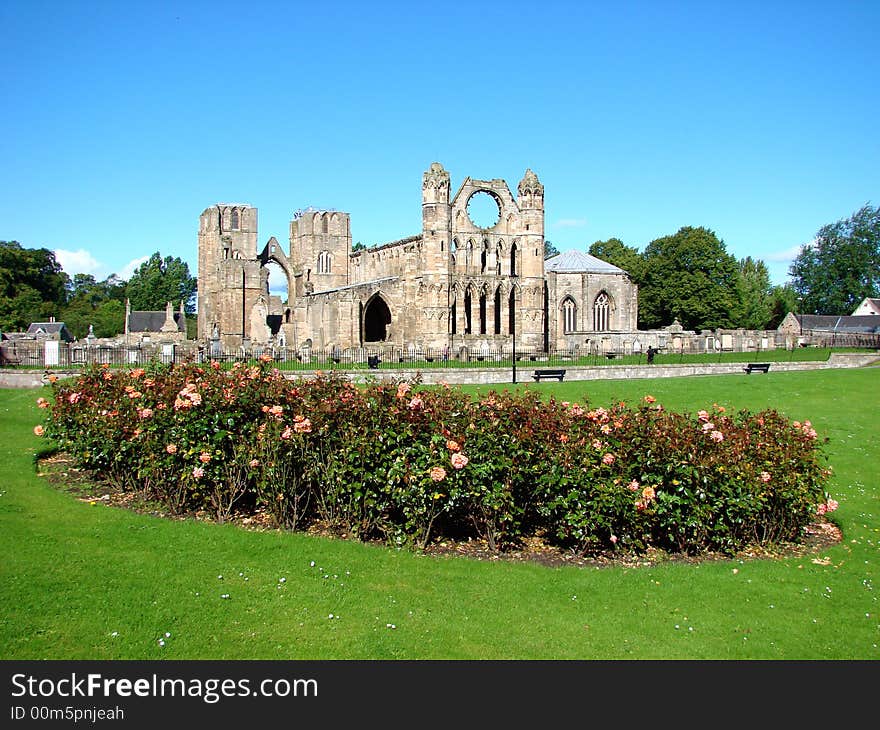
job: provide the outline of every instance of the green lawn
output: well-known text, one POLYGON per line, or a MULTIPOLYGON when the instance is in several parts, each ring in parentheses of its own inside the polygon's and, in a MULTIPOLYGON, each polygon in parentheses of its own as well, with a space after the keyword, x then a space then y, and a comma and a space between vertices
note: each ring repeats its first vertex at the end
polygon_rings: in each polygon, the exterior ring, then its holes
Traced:
POLYGON ((654 395, 666 408, 694 411, 717 402, 731 409, 776 407, 791 418, 811 420, 821 436, 830 437, 828 451, 835 474, 830 490, 841 506, 834 516, 844 531, 844 542, 816 555, 779 560, 725 560, 692 565, 668 562, 641 568, 561 568, 421 556, 383 548, 277 532, 262 533, 190 521, 170 521, 80 501, 47 485, 34 471, 34 456, 43 444, 31 432, 42 414, 35 406, 38 390, 0 390, 0 643, 3 659, 648 659, 880 659, 880 615, 875 587, 880 533, 878 417, 880 368, 704 377, 527 385, 561 399, 602 404, 654 395))

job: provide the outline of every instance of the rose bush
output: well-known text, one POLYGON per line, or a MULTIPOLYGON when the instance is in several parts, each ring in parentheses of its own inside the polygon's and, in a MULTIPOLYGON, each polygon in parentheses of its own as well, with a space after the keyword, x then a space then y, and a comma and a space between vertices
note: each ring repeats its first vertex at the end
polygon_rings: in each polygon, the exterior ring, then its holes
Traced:
POLYGON ((39 399, 47 419, 34 432, 51 438, 80 465, 125 490, 136 490, 167 505, 175 513, 206 511, 222 522, 236 512, 264 511, 283 529, 304 529, 315 523, 359 537, 426 547, 434 537, 469 535, 482 538, 491 549, 505 549, 532 535, 582 554, 597 550, 643 551, 650 546, 686 554, 708 550, 732 553, 748 545, 797 540, 809 523, 838 507, 825 490, 829 476, 820 440, 811 422, 790 421, 775 411, 727 413, 720 405, 692 414, 667 412, 649 395, 636 407, 621 403, 607 408, 542 399, 533 391, 493 393, 474 400, 455 388, 421 388, 418 382, 373 383, 359 388, 335 373, 291 382, 264 362, 225 369, 216 364, 174 366, 158 365, 125 371, 93 366, 74 380, 53 382, 53 400, 39 399))

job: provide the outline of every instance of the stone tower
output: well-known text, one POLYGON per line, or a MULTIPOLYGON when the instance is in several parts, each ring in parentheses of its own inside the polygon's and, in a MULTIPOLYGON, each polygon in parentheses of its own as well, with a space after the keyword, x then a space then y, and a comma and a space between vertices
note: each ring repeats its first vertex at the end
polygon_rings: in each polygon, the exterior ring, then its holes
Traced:
POLYGON ((223 348, 236 348, 254 339, 262 341, 267 338, 262 329, 265 325, 265 317, 260 318, 260 303, 266 304, 266 275, 257 256, 257 208, 244 204, 217 204, 204 210, 200 217, 198 240, 198 337, 202 340, 211 339, 213 333, 218 334, 223 348))
POLYGON ((422 207, 421 276, 416 290, 412 295, 416 300, 416 307, 420 310, 417 322, 423 342, 430 347, 444 347, 450 344, 449 336, 450 306, 450 247, 451 235, 450 176, 440 163, 434 161, 423 175, 422 196, 422 207))
POLYGON ((350 216, 346 213, 335 211, 309 211, 296 216, 290 223, 290 261, 294 273, 296 294, 321 292, 346 286, 349 282, 349 262, 351 250, 350 216))
POLYGON ((527 169, 522 180, 518 183, 518 197, 517 201, 520 212, 520 230, 518 236, 518 243, 521 263, 519 275, 520 295, 521 293, 518 331, 523 332, 523 341, 526 345, 538 348, 544 346, 544 326, 545 278, 544 255, 544 188, 533 171, 527 169))

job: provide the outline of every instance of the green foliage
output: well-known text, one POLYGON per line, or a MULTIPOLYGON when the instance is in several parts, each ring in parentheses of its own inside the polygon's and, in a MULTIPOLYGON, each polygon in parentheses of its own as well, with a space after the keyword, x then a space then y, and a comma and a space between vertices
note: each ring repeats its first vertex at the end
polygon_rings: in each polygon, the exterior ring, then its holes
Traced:
POLYGON ((57 261, 53 252, 47 249, 25 249, 17 241, 0 241, 0 330, 25 330, 33 321, 46 321, 50 315, 58 318, 65 301, 69 279, 57 261))
POLYGON ((60 316, 72 334, 79 339, 88 335, 89 325, 93 326, 95 337, 112 337, 124 331, 124 316, 125 282, 113 275, 100 282, 96 281, 93 275, 75 274, 68 288, 68 302, 60 316))
POLYGON ((772 318, 772 307, 774 302, 772 298, 769 272, 764 262, 760 260, 753 260, 750 256, 739 261, 739 273, 738 290, 739 306, 736 314, 735 325, 746 329, 767 329, 772 318))
POLYGON ((636 248, 628 246, 617 238, 612 238, 605 241, 596 241, 589 247, 589 253, 626 271, 637 285, 641 283, 644 273, 645 260, 636 248))
POLYGON ((206 511, 222 522, 235 511, 265 510, 281 528, 298 529, 314 524, 363 539, 426 547, 434 536, 464 534, 483 539, 491 550, 505 549, 538 534, 581 555, 598 549, 640 551, 652 546, 689 554, 709 550, 732 553, 748 545, 797 540, 818 510, 831 506, 823 489, 828 475, 812 424, 791 422, 772 411, 727 415, 721 406, 692 415, 667 412, 647 397, 640 407, 591 408, 566 402, 544 402, 535 391, 495 393, 474 400, 454 388, 418 390, 405 381, 356 387, 338 375, 290 382, 268 366, 268 358, 255 365, 163 366, 121 372, 92 366, 79 379, 57 383, 46 432, 84 468, 99 473, 120 487, 161 500, 175 513, 206 511))
POLYGON ((736 259, 727 253, 724 243, 711 231, 705 228, 682 227, 676 234, 657 239, 648 244, 644 252, 645 266, 639 293, 639 326, 647 329, 666 326, 676 319, 687 329, 700 330, 732 327, 736 324, 734 316, 739 304, 738 290, 739 272, 736 259))
POLYGON ((849 217, 822 227, 817 234, 814 242, 804 247, 792 264, 789 271, 794 289, 800 300, 799 312, 805 314, 850 315, 865 297, 880 297, 880 209, 866 205, 849 217))
POLYGON ((191 315, 195 310, 195 296, 197 284, 196 278, 190 275, 188 264, 178 257, 167 256, 163 258, 157 251, 136 270, 126 285, 126 296, 130 301, 132 310, 159 311, 164 310, 169 300, 176 308, 183 300, 185 312, 191 315))
POLYGON ((767 324, 767 329, 776 329, 789 312, 798 312, 798 298, 796 293, 790 284, 773 286, 770 292, 770 317, 767 324))
POLYGON ((559 249, 549 240, 544 240, 544 259, 547 259, 560 254, 559 249))

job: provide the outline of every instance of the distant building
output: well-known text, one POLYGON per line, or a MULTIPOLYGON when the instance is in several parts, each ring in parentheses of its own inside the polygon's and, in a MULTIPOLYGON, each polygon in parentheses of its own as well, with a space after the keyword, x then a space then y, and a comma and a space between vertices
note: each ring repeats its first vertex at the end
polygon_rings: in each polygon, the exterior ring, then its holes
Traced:
POLYGON ((71 342, 75 339, 66 326, 64 322, 56 322, 53 316, 48 322, 37 322, 31 323, 25 334, 25 339, 44 340, 55 340, 67 342, 71 342))
POLYGON ((858 346, 877 347, 880 342, 880 317, 873 315, 812 315, 796 314, 789 312, 777 328, 778 332, 791 337, 796 337, 799 345, 807 344, 830 347, 839 346, 858 346))
POLYGON ((876 298, 865 298, 857 308, 851 313, 855 316, 870 315, 880 315, 880 299, 876 298))
POLYGON ((164 342, 181 342, 187 339, 186 317, 182 301, 179 310, 175 312, 171 302, 167 302, 165 311, 131 311, 130 301, 126 299, 126 307, 124 341, 127 345, 164 342))

